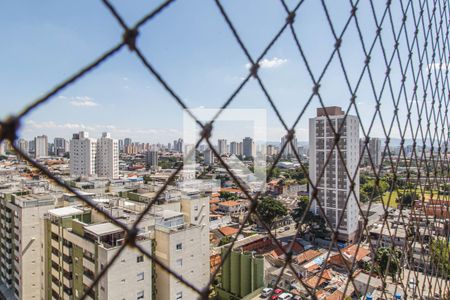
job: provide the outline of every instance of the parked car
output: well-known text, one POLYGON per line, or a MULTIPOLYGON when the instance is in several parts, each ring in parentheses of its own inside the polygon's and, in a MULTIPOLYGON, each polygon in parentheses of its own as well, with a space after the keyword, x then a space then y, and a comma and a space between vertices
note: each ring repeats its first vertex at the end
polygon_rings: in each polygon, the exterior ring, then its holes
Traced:
POLYGON ((292 294, 285 292, 281 294, 280 294, 277 299, 284 300, 292 300, 293 296, 292 294))
POLYGON ((276 289, 275 289, 271 298, 271 300, 275 300, 278 299, 278 295, 282 294, 283 292, 284 291, 278 288, 276 289))
POLYGON ((271 288, 264 288, 261 293, 260 296, 260 298, 265 298, 269 296, 270 296, 271 292, 272 294, 273 289, 271 288))

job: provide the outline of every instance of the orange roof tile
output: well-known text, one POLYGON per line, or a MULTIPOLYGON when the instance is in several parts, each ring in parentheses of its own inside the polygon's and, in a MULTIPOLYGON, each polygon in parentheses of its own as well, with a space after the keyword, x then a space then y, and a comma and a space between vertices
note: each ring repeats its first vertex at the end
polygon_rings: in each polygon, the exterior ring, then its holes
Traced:
POLYGON ((322 254, 320 252, 316 250, 312 250, 310 249, 298 255, 295 259, 295 261, 299 264, 301 264, 314 258, 322 254))
POLYGON ((229 206, 227 207, 235 206, 239 206, 240 204, 241 203, 233 200, 229 200, 229 201, 220 202, 219 205, 222 206, 229 206))
POLYGON ((355 253, 356 255, 356 261, 358 261, 360 260, 369 254, 370 254, 370 250, 364 247, 361 247, 360 245, 359 249, 357 244, 354 244, 342 249, 341 251, 346 254, 352 257, 352 258, 355 257, 355 253))
POLYGON ((327 297, 326 296, 326 300, 340 300, 344 299, 344 295, 341 291, 337 290, 334 293, 327 297))
POLYGON ((233 235, 239 231, 238 229, 233 227, 226 226, 224 227, 219 228, 219 230, 222 234, 226 236, 230 236, 233 235))

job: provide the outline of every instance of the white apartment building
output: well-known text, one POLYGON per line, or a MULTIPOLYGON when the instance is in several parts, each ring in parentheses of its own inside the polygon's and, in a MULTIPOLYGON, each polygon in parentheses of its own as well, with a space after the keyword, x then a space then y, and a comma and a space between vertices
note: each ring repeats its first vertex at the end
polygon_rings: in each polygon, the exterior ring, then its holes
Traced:
POLYGON ((43 136, 39 136, 35 137, 34 142, 35 140, 35 158, 39 158, 43 157, 48 156, 48 139, 46 135, 41 135, 43 136))
MULTIPOLYGON (((298 142, 296 137, 294 135, 294 137, 291 142, 288 143, 287 144, 282 154, 282 157, 287 157, 294 158, 295 156, 294 150, 292 149, 296 149, 298 148, 298 142), (292 147, 291 143, 294 145, 294 148, 292 147)), ((283 146, 287 141, 287 136, 283 136, 281 139, 280 150, 283 146)))
POLYGON ((70 142, 70 172, 71 176, 75 177, 84 176, 92 176, 96 174, 96 164, 97 146, 97 142, 95 139, 89 138, 89 133, 82 131, 74 134, 70 142))
POLYGON ((111 138, 110 133, 103 133, 101 138, 97 140, 96 168, 96 174, 100 177, 104 177, 111 178, 115 179, 119 177, 119 156, 118 141, 111 138))
POLYGON ((218 151, 220 155, 228 154, 227 144, 227 140, 225 139, 219 139, 218 142, 218 151))
POLYGON ((17 140, 16 144, 19 149, 25 153, 28 154, 29 150, 29 148, 28 141, 24 139, 21 138, 17 140))
POLYGON ((203 152, 204 158, 204 164, 210 166, 214 164, 214 156, 213 151, 209 150, 211 149, 207 149, 203 152))
MULTIPOLYGON (((158 213, 156 217, 155 234, 156 245, 155 256, 170 268, 180 274, 188 281, 198 288, 203 289, 208 283, 210 278, 209 255, 210 257, 209 244, 209 198, 200 196, 200 194, 193 194, 183 198, 181 201, 181 211, 165 210, 158 213)), ((156 299, 167 300, 178 299, 195 299, 199 297, 195 292, 162 269, 157 264, 155 271, 157 275, 155 284, 156 288, 156 299)))
POLYGON ((242 155, 244 155, 246 157, 255 157, 256 153, 256 149, 255 144, 252 138, 248 137, 246 137, 243 139, 242 146, 242 155))
POLYGON ((371 165, 371 160, 374 165, 375 168, 378 168, 380 166, 382 159, 382 152, 381 139, 379 138, 370 138, 366 148, 364 144, 365 144, 365 139, 360 139, 360 153, 363 157, 363 163, 366 165, 371 165), (369 154, 370 152, 370 156, 369 158, 369 154))
POLYGON ((1 225, 0 236, 0 249, 1 253, 0 258, 0 276, 1 282, 12 292, 6 297, 12 297, 16 299, 33 299, 40 300, 43 296, 43 290, 41 286, 45 272, 41 258, 44 254, 44 229, 42 220, 46 212, 54 207, 55 199, 49 194, 35 194, 27 195, 5 194, 0 199, 1 225))
MULTIPOLYGON (((357 201, 359 201, 359 170, 358 166, 359 158, 359 122, 357 117, 348 115, 344 121, 344 113, 340 107, 326 107, 326 111, 321 108, 317 108, 317 117, 309 119, 309 146, 310 152, 309 163, 309 175, 312 181, 317 184, 318 192, 318 198, 324 210, 326 216, 335 229, 345 208, 345 213, 339 229, 339 239, 350 242, 354 241, 358 228, 358 221, 359 217, 357 205, 357 201), (331 157, 319 182, 317 182, 318 178, 325 166, 325 163, 334 143, 335 139, 332 128, 329 123, 325 113, 327 113, 336 132, 343 122, 345 124, 341 127, 339 146, 345 161, 342 161, 336 146, 333 151, 331 157), (355 193, 350 193, 350 181, 345 170, 345 166, 352 177, 357 172, 355 179, 355 193), (349 192, 350 196, 347 205, 345 205, 349 192)), ((320 210, 318 205, 315 200, 312 206, 312 210, 315 214, 319 214, 320 210)), ((312 195, 312 187, 309 194, 312 195)))

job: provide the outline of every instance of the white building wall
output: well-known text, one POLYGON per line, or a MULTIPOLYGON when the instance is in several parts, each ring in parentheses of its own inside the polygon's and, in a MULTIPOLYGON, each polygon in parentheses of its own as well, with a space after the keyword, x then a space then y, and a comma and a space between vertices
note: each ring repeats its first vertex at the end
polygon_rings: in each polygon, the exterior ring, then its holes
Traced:
POLYGON ((72 177, 85 176, 91 176, 95 175, 96 171, 96 166, 97 144, 96 140, 89 138, 87 133, 81 131, 76 138, 74 134, 74 137, 70 142, 70 173, 72 177))
MULTIPOLYGON (((143 293, 143 299, 152 299, 152 264, 151 260, 141 254, 138 250, 127 247, 120 255, 116 261, 109 269, 106 275, 100 281, 98 286, 99 300, 122 299, 137 299, 138 293, 143 293)), ((98 247, 98 266, 97 275, 101 270, 101 265, 105 266, 113 257, 118 250, 118 247, 112 250, 98 247)), ((145 240, 138 243, 151 254, 152 240, 145 240)))
MULTIPOLYGON (((348 115, 345 121, 345 125, 346 131, 341 134, 340 147, 341 152, 346 162, 346 167, 351 177, 357 172, 354 180, 355 186, 354 188, 355 192, 350 194, 347 205, 345 203, 350 192, 350 181, 344 167, 339 165, 342 161, 336 146, 334 150, 319 183, 317 180, 327 160, 328 154, 334 143, 334 136, 328 122, 327 118, 324 116, 309 119, 309 139, 310 159, 309 174, 311 179, 317 186, 319 191, 318 196, 327 217, 335 229, 340 219, 342 213, 345 209, 345 214, 339 228, 339 232, 351 238, 357 231, 359 214, 357 203, 359 200, 359 172, 358 168, 359 158, 359 123, 357 117, 348 115), (323 124, 322 128, 319 124, 323 124)), ((338 129, 345 115, 331 115, 329 116, 334 128, 338 129)), ((312 207, 314 213, 319 214, 320 210, 319 205, 314 201, 312 207)), ((314 190, 310 188, 310 196, 314 190)))
POLYGON ((110 137, 108 133, 104 133, 102 137, 97 141, 96 171, 97 175, 101 177, 105 177, 114 179, 119 177, 119 156, 118 141, 110 137))
POLYGON ((35 158, 38 158, 48 156, 48 140, 47 136, 43 135, 41 136, 35 137, 35 158))

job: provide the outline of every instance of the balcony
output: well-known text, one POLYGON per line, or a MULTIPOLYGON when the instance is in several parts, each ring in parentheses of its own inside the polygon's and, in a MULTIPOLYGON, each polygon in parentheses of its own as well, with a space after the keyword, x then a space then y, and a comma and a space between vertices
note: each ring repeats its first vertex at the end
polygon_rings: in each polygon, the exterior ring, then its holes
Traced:
POLYGON ((59 235, 59 227, 57 225, 53 224, 51 224, 51 232, 55 233, 55 234, 59 235))
POLYGON ((93 282, 93 280, 89 277, 84 274, 83 275, 83 284, 87 286, 91 286, 91 285, 93 282))
POLYGON ((67 247, 68 246, 63 245, 63 254, 67 256, 71 256, 72 252, 71 254, 71 248, 67 247))
POLYGON ((85 258, 83 258, 83 267, 84 267, 90 270, 95 273, 95 264, 91 261, 85 258))
POLYGON ((72 282, 73 281, 67 278, 68 277, 63 276, 63 282, 66 287, 71 288, 73 287, 72 282))
POLYGON ((52 290, 59 294, 59 286, 52 281, 51 287, 52 285, 52 290))
POLYGON ((59 265, 60 265, 59 257, 56 255, 52 253, 51 256, 51 260, 55 263, 59 265))
POLYGON ((59 242, 53 239, 51 239, 51 246, 56 249, 59 249, 60 247, 59 242))
POLYGON ((63 261, 63 269, 68 272, 72 272, 72 264, 71 264, 67 262, 63 261))

